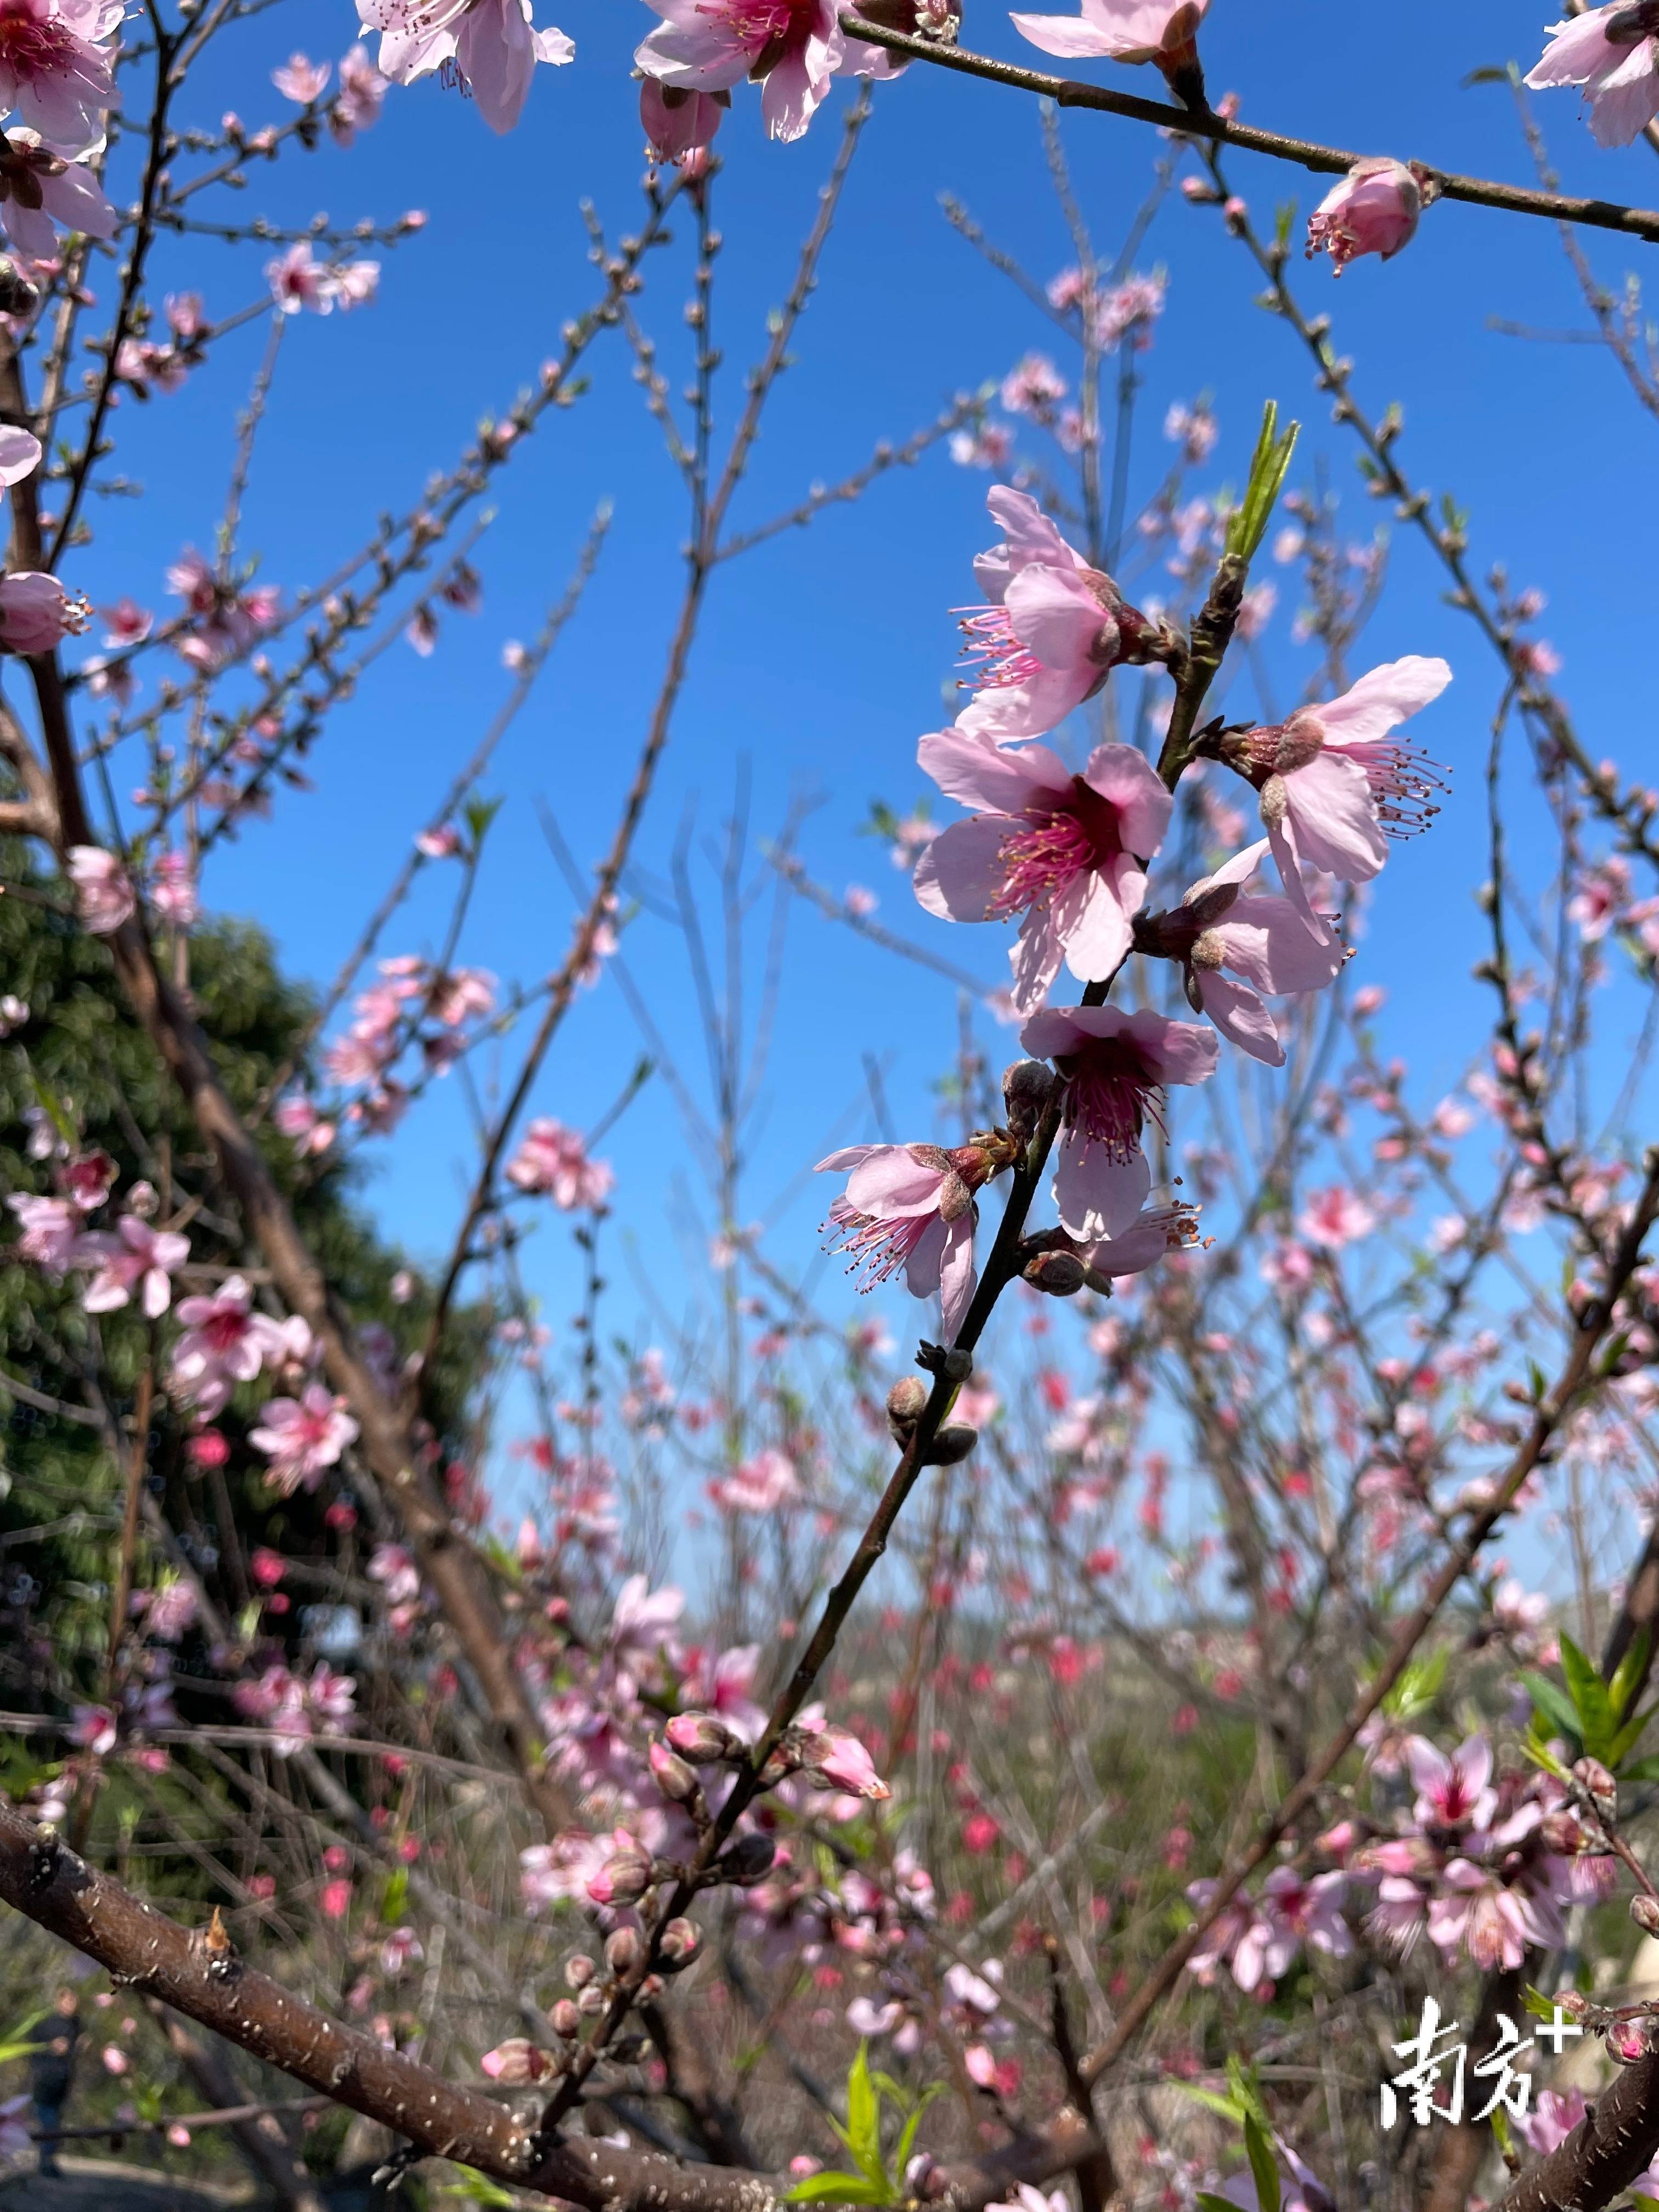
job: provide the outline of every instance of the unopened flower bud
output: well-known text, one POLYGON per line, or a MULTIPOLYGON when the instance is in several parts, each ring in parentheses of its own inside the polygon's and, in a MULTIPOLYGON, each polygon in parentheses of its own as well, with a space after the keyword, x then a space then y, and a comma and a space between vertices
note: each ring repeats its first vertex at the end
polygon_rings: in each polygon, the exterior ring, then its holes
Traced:
POLYGON ((930 1394, 927 1384, 917 1376, 904 1376, 894 1384, 886 1399, 886 1411, 889 1427, 896 1441, 902 1444, 907 1443, 926 1406, 930 1394))
POLYGON ((700 1939, 697 1929, 689 1918, 678 1917, 667 1923, 661 1935, 659 1947, 662 1958, 672 1966, 682 1966, 689 1963, 700 1948, 700 1939))
POLYGON ((653 1778, 660 1792, 673 1803, 684 1804, 701 1795, 701 1787, 694 1770, 685 1759, 661 1743, 653 1741, 649 1748, 649 1761, 653 1778))
POLYGON ((1638 1893, 1632 1898, 1629 1910, 1632 1921, 1648 1935, 1659 1935, 1659 1899, 1644 1893, 1638 1893))
POLYGON ((537 2047, 523 2038, 510 2039, 483 2055, 479 2063, 485 2075, 506 2087, 521 2087, 544 2078, 557 2069, 560 2063, 554 2055, 537 2047))
POLYGON ((1613 1775, 1601 1761, 1586 1756, 1576 1762, 1571 1771, 1574 1778, 1590 1798, 1597 1811, 1608 1820, 1614 1818, 1617 1811, 1617 1784, 1613 1775))
POLYGON ((1073 1253, 1060 1250, 1048 1250, 1035 1254, 1022 1268, 1023 1279, 1043 1294, 1061 1297, 1073 1296, 1085 1286, 1088 1273, 1084 1262, 1073 1253))
POLYGON ((1012 1064, 1004 1073, 1002 1085, 1009 1134, 1021 1146, 1029 1142, 1052 1095, 1055 1079, 1045 1063, 1026 1059, 1012 1064))
POLYGON ((643 1943, 638 1929, 629 1926, 623 1926, 613 1930, 606 1938, 605 1954, 607 1965, 615 1975, 625 1976, 637 1968, 644 1955, 643 1943))
POLYGON ((572 1989, 580 1990, 592 1980, 597 1970, 594 1960, 589 1955, 579 1952, 571 1955, 566 1961, 564 1971, 567 1984, 572 1989))
POLYGON ((1582 1824, 1571 1811, 1561 1808, 1546 1815, 1539 1828, 1540 1838, 1546 1849, 1553 1854, 1566 1857, 1577 1856, 1584 1850, 1588 1838, 1582 1824))
MULTIPOLYGON (((653 1973, 645 1977, 639 1987, 638 1995, 641 2000, 648 2002, 660 1996, 666 1985, 661 1974, 653 1973)), ((646 2047, 646 2054, 649 2049, 648 2044, 646 2047)))
POLYGON ((1616 2025, 1607 2033, 1606 2043, 1609 2055, 1620 2063, 1633 2063, 1646 2056, 1649 2046, 1645 2027, 1640 2021, 1626 2021, 1616 2025))
POLYGON ((693 1766, 740 1759, 746 1749, 742 1739, 714 1716, 704 1713, 688 1713, 674 1716, 666 1725, 665 1734, 670 1746, 693 1766))
POLYGON ((978 1430, 965 1425, 958 1425, 945 1428, 939 1432, 926 1455, 925 1464, 934 1466, 953 1466, 965 1461, 975 1447, 978 1438, 978 1430))
POLYGON ((586 1886, 588 1897, 600 1905, 626 1905, 636 1902, 652 1884, 653 1862, 650 1855, 636 1844, 630 1844, 613 1855, 590 1879, 586 1886))
POLYGON ((1576 2021, 1582 2021, 1589 2015, 1589 2002, 1583 1993, 1573 1988, 1568 1987, 1559 1990, 1553 1996, 1552 2002, 1565 2016, 1576 2021))
POLYGON ((568 1997, 557 2001, 552 2008, 550 2017, 556 2033, 565 2039, 573 2039, 580 2033, 581 2016, 577 2004, 568 1997))
POLYGON ((772 1866, 775 1856, 775 1846, 769 1838, 756 1831, 740 1836, 718 1863, 728 1880, 742 1887, 749 1887, 763 1880, 772 1866))

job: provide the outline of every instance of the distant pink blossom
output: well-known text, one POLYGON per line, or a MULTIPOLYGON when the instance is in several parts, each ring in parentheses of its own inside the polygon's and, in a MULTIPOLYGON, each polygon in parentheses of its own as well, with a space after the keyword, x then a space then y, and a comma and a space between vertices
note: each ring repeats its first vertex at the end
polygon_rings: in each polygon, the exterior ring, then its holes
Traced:
POLYGON ((959 729, 1007 744, 1045 734, 1102 686, 1113 666, 1126 657, 1141 620, 1123 602, 1112 579, 1088 565, 1029 495, 1000 484, 988 495, 988 508, 1004 529, 1004 540, 975 559, 975 573, 988 605, 966 615, 962 623, 969 656, 980 661, 975 695, 957 720, 959 729))
POLYGON ((1235 1982, 1248 1993, 1265 1981, 1278 1981, 1304 1945, 1334 1956, 1346 1956, 1352 1951, 1352 1937, 1340 1910, 1347 1879, 1340 1870, 1309 1878, 1285 1866, 1267 1875, 1255 1916, 1236 1946, 1231 1963, 1235 1982))
POLYGON ((1444 788, 1435 764, 1413 744, 1392 734, 1396 726, 1438 697, 1452 677, 1444 660, 1413 656, 1374 669, 1334 702, 1297 709, 1281 726, 1255 729, 1230 743, 1229 757, 1255 786, 1276 863, 1291 896, 1306 901, 1298 864, 1304 862, 1352 882, 1368 880, 1381 870, 1388 856, 1388 840, 1425 830, 1436 810, 1431 795, 1444 788))
POLYGON ((460 834, 452 824, 441 824, 435 830, 417 833, 414 841, 416 848, 425 858, 434 860, 454 857, 462 850, 460 834))
POLYGON ((1599 942, 1613 927, 1631 902, 1632 878, 1628 864, 1619 855, 1612 855, 1584 871, 1566 907, 1567 917, 1574 922, 1586 943, 1599 942))
POLYGON ((562 64, 574 58, 574 43, 556 28, 534 29, 530 0, 358 0, 358 14, 365 27, 383 33, 377 64, 384 78, 404 86, 447 67, 470 89, 483 122, 498 135, 512 130, 520 118, 538 64, 562 64))
POLYGON ((1049 356, 1034 352, 1026 354, 1004 378, 1000 394, 1001 404, 1007 412, 1017 415, 1048 415, 1069 388, 1049 356))
POLYGON ((1003 921, 1023 915, 1013 959, 1013 1008, 1026 1014, 1041 1006, 1064 963, 1082 982, 1107 980, 1132 948, 1132 921, 1146 894, 1146 861, 1158 852, 1170 822, 1173 799, 1142 754, 1126 744, 1103 744, 1092 752, 1081 775, 1073 775, 1051 750, 1037 744, 1013 753, 959 728, 922 738, 917 759, 948 796, 976 811, 971 819, 948 827, 921 854, 914 878, 917 896, 927 909, 949 921, 1003 921))
POLYGON ((82 1231, 79 1211, 68 1200, 27 1194, 10 1194, 5 1203, 18 1217, 23 1231, 16 1248, 18 1258, 40 1267, 53 1279, 60 1279, 72 1261, 76 1243, 82 1231))
POLYGON ((91 607, 83 597, 66 593, 58 578, 43 572, 13 571, 0 579, 0 650, 24 655, 46 653, 65 635, 85 631, 91 607))
POLYGON ((184 1330, 174 1348, 169 1373, 176 1393, 210 1418, 222 1408, 237 1384, 252 1380, 264 1364, 278 1364, 285 1351, 284 1339, 276 1322, 252 1307, 252 1292, 243 1277, 232 1274, 212 1296, 194 1296, 180 1301, 177 1314, 184 1330))
POLYGON ((1376 1215, 1357 1194, 1344 1186, 1334 1186, 1311 1192, 1297 1220, 1297 1233, 1309 1243, 1333 1251, 1367 1237, 1376 1226, 1376 1215))
POLYGON ((1406 1760, 1417 1793, 1413 1816, 1423 1827, 1487 1829, 1498 1809, 1498 1793, 1491 1787, 1493 1763, 1491 1744, 1482 1736, 1472 1735, 1449 1756, 1423 1736, 1412 1736, 1406 1747, 1406 1760))
POLYGON ((333 75, 331 64, 313 64, 303 52, 295 52, 286 64, 272 71, 271 81, 277 91, 285 98, 302 107, 312 105, 319 98, 333 75))
POLYGON ((1425 200, 1424 186, 1411 167, 1390 157, 1373 157, 1357 161, 1322 202, 1309 222, 1307 255, 1328 251, 1339 277, 1352 259, 1374 252, 1386 261, 1401 250, 1414 236, 1425 200))
POLYGON ((189 1260, 189 1238, 175 1232, 158 1231, 136 1215, 128 1212, 118 1219, 112 1233, 93 1232, 80 1238, 74 1253, 75 1264, 96 1270, 81 1300, 87 1312, 102 1313, 126 1307, 137 1291, 145 1317, 155 1320, 167 1310, 172 1296, 171 1276, 189 1260))
POLYGON ((1083 0, 1082 11, 1077 17, 1013 12, 1010 19, 1022 36, 1047 52, 1071 59, 1103 57, 1127 64, 1164 63, 1188 46, 1209 0, 1083 0))
POLYGON ((155 862, 149 890, 149 902, 157 915, 177 928, 190 929, 200 916, 195 871, 189 854, 179 849, 161 853, 155 862))
POLYGON ((908 1288, 916 1297, 941 1294, 945 1334, 952 1338, 966 1315, 976 1282, 973 1255, 974 1192, 983 1180, 983 1155, 970 1147, 955 1154, 928 1145, 845 1147, 819 1162, 814 1172, 847 1173, 847 1192, 831 1202, 827 1224, 838 1237, 827 1249, 851 1255, 852 1268, 863 1270, 859 1289, 867 1291, 902 1267, 908 1288))
POLYGON ((1461 1948, 1485 1972, 1520 1967, 1530 1947, 1548 1950, 1562 1940, 1562 1922, 1549 1899, 1507 1883, 1498 1871, 1459 1857, 1446 1866, 1439 1878, 1443 1889, 1429 1901, 1427 1925, 1430 1939, 1449 1961, 1461 1948))
POLYGON ((293 316, 305 308, 319 314, 330 313, 336 301, 337 288, 331 270, 315 260, 309 240, 301 240, 266 263, 264 273, 276 306, 282 313, 293 316))
POLYGON ((367 1570, 369 1579, 381 1583, 387 1603, 395 1607, 408 1604, 419 1595, 420 1574, 411 1553, 400 1544, 381 1543, 373 1552, 367 1570))
POLYGON ((388 81, 369 59, 366 48, 359 44, 351 47, 340 61, 338 89, 329 112, 330 131, 337 142, 343 146, 351 144, 358 130, 369 128, 379 118, 388 81))
POLYGON ((767 1448, 735 1468, 730 1474, 709 1483, 708 1494, 724 1512, 758 1515, 769 1513, 799 1498, 802 1489, 793 1462, 783 1452, 767 1448))
POLYGON ((297 1488, 314 1489, 325 1469, 337 1463, 345 1447, 358 1436, 358 1422, 346 1411, 344 1401, 333 1395, 321 1382, 308 1383, 299 1398, 275 1397, 264 1407, 260 1424, 250 1431, 250 1442, 270 1460, 265 1480, 286 1496, 297 1488))
POLYGON ((120 102, 113 75, 116 33, 125 14, 124 0, 0 0, 0 112, 17 109, 23 123, 53 151, 70 159, 102 149, 108 110, 120 102))
POLYGON ((1590 104, 1590 128, 1598 144, 1609 147, 1628 145, 1659 112, 1659 47, 1645 19, 1621 0, 1612 1, 1551 27, 1551 44, 1523 82, 1533 90, 1575 85, 1590 104))
POLYGON ((1064 1081, 1063 1121, 1053 1194, 1062 1227, 1077 1240, 1091 1244, 1119 1236, 1135 1221, 1150 1188, 1151 1171, 1140 1145, 1145 1120, 1158 1114, 1161 1093, 1170 1084, 1200 1084, 1213 1073, 1219 1054, 1214 1032, 1168 1019, 1147 1009, 1129 1016, 1113 1006, 1044 1009, 1026 1023, 1021 1032, 1021 1047, 1034 1057, 1053 1060, 1064 1081))
POLYGON ((556 1205, 566 1211, 592 1208, 602 1205, 614 1186, 614 1173, 608 1164, 589 1158, 581 1134, 548 1116, 532 1120, 505 1172, 509 1181, 526 1192, 551 1196, 556 1205))

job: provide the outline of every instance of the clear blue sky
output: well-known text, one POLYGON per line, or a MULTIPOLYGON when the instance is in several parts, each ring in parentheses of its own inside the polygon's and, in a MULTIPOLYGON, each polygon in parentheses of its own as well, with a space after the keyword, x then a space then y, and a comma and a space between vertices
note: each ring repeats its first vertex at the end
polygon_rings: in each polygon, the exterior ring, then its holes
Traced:
MULTIPOLYGON (((313 756, 313 795, 290 794, 214 865, 210 901, 264 922, 293 970, 325 979, 505 689, 501 641, 532 635, 603 497, 617 510, 600 574, 486 787, 506 799, 463 955, 506 978, 544 973, 568 944, 572 905, 537 823, 544 801, 585 862, 606 842, 664 660, 684 521, 677 484, 614 336, 592 356, 595 387, 568 415, 554 415, 498 479, 477 618, 450 618, 431 660, 396 647, 313 756)), ((629 0, 580 0, 559 20, 579 49, 572 68, 539 70, 523 125, 500 142, 460 97, 432 83, 390 94, 382 121, 350 151, 289 152, 210 209, 215 220, 429 213, 421 238, 388 256, 376 305, 291 329, 248 497, 245 543, 286 587, 325 573, 529 379, 596 287, 577 203, 591 194, 614 236, 635 222, 641 164, 629 54, 653 17, 629 0)), ((1551 228, 1520 218, 1442 204, 1394 264, 1297 268, 1304 298, 1332 313, 1369 404, 1402 404, 1407 470, 1470 509, 1476 562, 1546 589, 1566 687, 1593 750, 1652 761, 1653 435, 1601 353, 1495 336, 1489 315, 1559 329, 1586 319, 1551 228)), ((757 834, 770 835, 797 792, 822 797, 802 841, 811 872, 836 890, 857 878, 882 895, 881 918, 992 978, 999 948, 922 918, 881 847, 854 834, 875 793, 905 809, 921 794, 915 739, 939 723, 988 479, 940 454, 719 576, 639 857, 659 875, 688 807, 713 831, 747 757, 757 834)), ((1041 276, 1072 258, 1042 165, 1035 102, 918 68, 879 92, 819 288, 736 514, 755 523, 1047 340, 1042 321, 946 228, 936 197, 951 189, 1041 276)), ((1460 86, 1469 70, 1540 49, 1540 0, 1474 0, 1429 15, 1304 0, 1217 0, 1204 40, 1212 93, 1237 88, 1246 118, 1335 142, 1530 181, 1507 93, 1460 86)), ((1397 531, 1394 580, 1366 654, 1444 653, 1459 679, 1435 714, 1431 748, 1461 771, 1449 811, 1383 878, 1360 977, 1391 987, 1399 1047, 1423 1067, 1427 1102, 1455 1074, 1486 1005, 1473 983, 1486 728, 1498 692, 1493 663, 1414 538, 1397 531)), ((744 1212, 761 1216, 830 1142, 871 1133, 861 1055, 878 1057, 901 1133, 933 1133, 930 1084, 955 1044, 955 994, 795 908, 766 1119, 744 1212)), ((1301 416, 1364 536, 1377 519, 1291 334, 1253 307, 1254 272, 1214 217, 1171 198, 1139 259, 1167 265, 1171 288, 1142 406, 1137 497, 1167 465, 1158 427, 1168 402, 1212 391, 1224 435, 1206 483, 1237 474, 1266 396, 1301 416)), ((106 501, 77 582, 162 605, 162 568, 186 541, 211 545, 239 406, 262 343, 257 326, 234 338, 181 394, 121 410, 119 466, 147 486, 143 502, 106 501)), ((720 140, 719 327, 728 422, 836 149, 843 88, 799 145, 769 146, 742 91, 720 140)), ((355 27, 342 0, 286 0, 228 34, 184 105, 205 124, 232 106, 251 125, 289 112, 267 78, 292 49, 336 58, 355 27)), ((416 1253, 442 1250, 466 1158, 465 1115, 452 1082, 385 1149, 372 1200, 416 1253)), ((686 1280, 669 1218, 683 1140, 667 1087, 655 1084, 609 1141, 623 1212, 672 1305, 686 1280)), ((585 1125, 613 1097, 641 1048, 623 998, 609 987, 580 1003, 538 1090, 536 1109, 585 1125)), ((1065 130, 1086 214, 1109 252, 1145 193, 1158 143, 1139 126, 1074 115, 1065 130)), ((1559 94, 1540 108, 1571 186, 1659 202, 1659 167, 1647 149, 1601 154, 1559 94)), ((219 315, 259 294, 258 250, 196 239, 161 247, 161 289, 195 284, 219 315)), ((701 1082, 700 1049, 678 941, 647 917, 626 947, 667 1035, 701 1082)), ((654 260, 640 311, 675 372, 689 262, 683 243, 654 260)), ((1304 173, 1234 156, 1233 177, 1258 211, 1320 191, 1304 173)), ((551 1224, 530 1262, 556 1324, 573 1309, 562 1227, 551 1224)), ((1288 643, 1289 588, 1269 647, 1280 692, 1293 697, 1311 660, 1288 643)), ((980 5, 964 42, 1030 60, 998 9, 980 5)), ((797 1196, 779 1256, 811 1254, 823 1190, 797 1196)), ((385 949, 428 949, 442 914, 421 901, 385 949)), ((1650 250, 1590 238, 1592 258, 1613 287, 1650 250)), ((902 1336, 919 1316, 895 1292, 882 1312, 902 1336)))

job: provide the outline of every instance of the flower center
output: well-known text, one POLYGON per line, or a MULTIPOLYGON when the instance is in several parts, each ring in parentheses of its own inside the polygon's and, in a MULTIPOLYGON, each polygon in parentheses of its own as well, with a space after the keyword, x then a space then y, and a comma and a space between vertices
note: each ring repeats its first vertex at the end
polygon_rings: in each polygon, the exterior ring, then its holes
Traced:
POLYGON ((74 56, 75 40, 67 29, 57 21, 38 15, 29 6, 15 4, 0 6, 0 64, 24 82, 33 82, 54 73, 63 73, 74 56))
POLYGON ((899 1218, 880 1218, 861 1213, 839 1201, 831 1210, 830 1223, 842 1232, 838 1241, 824 1248, 830 1252, 849 1255, 848 1273, 863 1271, 858 1287, 862 1293, 887 1279, 903 1267, 936 1217, 932 1214, 899 1218))
POLYGON ((203 1325, 201 1332, 214 1352, 222 1354, 237 1346, 247 1333, 249 1316, 240 1310, 216 1310, 203 1325))
POLYGON ((696 13, 720 21, 741 46, 753 52, 750 77, 763 78, 785 54, 803 47, 810 37, 815 14, 814 0, 696 0, 696 13))
POLYGON ((1121 1037, 1088 1040, 1077 1052, 1055 1061, 1067 1085, 1063 1113, 1066 1126, 1082 1128, 1087 1146, 1101 1143, 1115 1163, 1127 1164, 1139 1148, 1144 1123, 1148 1113, 1161 1129, 1161 1088, 1151 1079, 1139 1048, 1121 1037))
POLYGON ((988 910, 987 920, 1006 920, 1032 907, 1048 904, 1083 874, 1102 871, 1124 851, 1120 835, 1118 809, 1077 775, 1066 793, 1048 807, 1024 810, 1025 827, 1012 831, 999 848, 1004 884, 988 910))

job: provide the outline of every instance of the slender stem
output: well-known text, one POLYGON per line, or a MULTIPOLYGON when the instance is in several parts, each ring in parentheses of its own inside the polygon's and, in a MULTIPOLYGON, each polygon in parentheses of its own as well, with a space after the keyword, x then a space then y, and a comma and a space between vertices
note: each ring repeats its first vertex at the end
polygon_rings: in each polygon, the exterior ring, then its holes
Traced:
MULTIPOLYGON (((1356 152, 1316 143, 1224 118, 993 60, 989 58, 899 33, 844 9, 840 22, 848 33, 908 57, 1054 100, 1059 106, 1091 109, 1123 117, 1188 137, 1233 145, 1323 173, 1344 174, 1364 155, 1356 152)), ((1583 224, 1659 242, 1659 210, 1638 209, 1595 198, 1562 195, 1465 175, 1419 162, 1414 164, 1443 198, 1546 219, 1583 224)))

